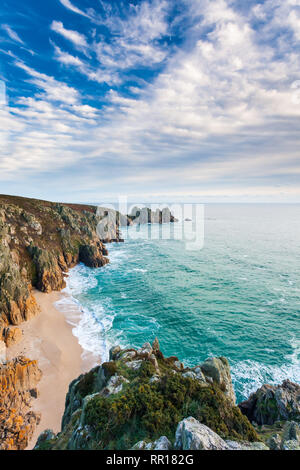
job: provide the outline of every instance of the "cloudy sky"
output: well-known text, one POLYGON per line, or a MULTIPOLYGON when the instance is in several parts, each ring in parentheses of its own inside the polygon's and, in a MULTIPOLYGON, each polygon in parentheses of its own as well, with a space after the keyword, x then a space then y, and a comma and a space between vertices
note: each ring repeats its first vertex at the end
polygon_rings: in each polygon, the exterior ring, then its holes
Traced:
POLYGON ((0 12, 0 192, 56 200, 88 202, 114 201, 120 195, 143 201, 284 201, 300 202, 300 0, 142 0, 138 1, 104 0, 1 0, 0 12))

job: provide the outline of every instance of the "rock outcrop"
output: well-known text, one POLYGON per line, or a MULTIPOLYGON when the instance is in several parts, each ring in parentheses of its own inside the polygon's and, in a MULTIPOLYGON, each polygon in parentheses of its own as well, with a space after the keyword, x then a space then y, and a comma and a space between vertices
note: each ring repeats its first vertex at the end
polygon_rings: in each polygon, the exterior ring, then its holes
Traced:
MULTIPOLYGON (((211 378, 218 377, 211 364, 207 377, 201 370, 202 364, 194 368, 186 368, 175 356, 166 358, 160 350, 157 338, 152 346, 147 342, 138 350, 131 348, 123 350, 119 347, 112 348, 110 352, 110 361, 92 369, 89 373, 82 375, 71 383, 66 399, 65 412, 62 421, 62 432, 54 436, 41 437, 37 444, 37 449, 143 449, 148 450, 168 448, 179 448, 227 447, 225 439, 238 440, 244 442, 255 442, 259 440, 254 428, 226 393, 223 381, 211 378)), ((220 368, 219 360, 215 360, 216 368, 220 368)))
POLYGON ((260 425, 271 425, 278 421, 285 421, 296 420, 300 421, 300 385, 293 383, 286 379, 281 385, 274 386, 272 385, 264 385, 249 397, 249 399, 239 404, 239 407, 243 414, 252 422, 254 422, 260 425))
POLYGON ((128 215, 128 218, 132 224, 146 224, 150 223, 151 224, 156 223, 160 224, 167 223, 173 223, 178 221, 171 212, 167 206, 161 210, 156 208, 156 211, 153 211, 149 208, 145 207, 141 208, 135 206, 132 210, 130 215, 128 215))
POLYGON ((132 450, 170 450, 172 449, 172 445, 168 438, 165 436, 161 436, 160 438, 153 442, 141 441, 135 444, 132 448, 132 450))
POLYGON ((282 432, 278 432, 278 431, 270 436, 267 441, 267 444, 271 450, 300 450, 300 426, 298 422, 293 421, 291 422, 286 422, 282 427, 282 432))
POLYGON ((226 396, 230 399, 234 405, 236 401, 235 393, 233 388, 231 376, 230 371, 230 367, 227 359, 223 357, 217 358, 210 358, 205 361, 201 366, 201 370, 206 377, 210 377, 224 392, 226 396))
POLYGON ((38 367, 36 361, 31 361, 23 357, 19 357, 13 361, 4 364, 0 364, 0 450, 21 450, 27 447, 29 439, 32 437, 35 427, 39 422, 40 416, 31 410, 31 402, 38 394, 36 387, 41 377, 41 372, 38 367))

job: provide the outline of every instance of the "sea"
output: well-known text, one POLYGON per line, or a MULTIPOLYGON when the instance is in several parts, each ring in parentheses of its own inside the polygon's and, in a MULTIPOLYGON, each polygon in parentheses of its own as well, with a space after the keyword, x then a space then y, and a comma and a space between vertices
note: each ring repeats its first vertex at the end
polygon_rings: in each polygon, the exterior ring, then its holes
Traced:
POLYGON ((66 294, 57 305, 67 316, 73 327, 73 332, 86 352, 91 352, 107 361, 110 347, 119 344, 124 347, 137 347, 158 337, 163 355, 175 355, 188 366, 195 366, 211 356, 225 356, 229 360, 238 403, 243 400, 264 383, 279 384, 285 379, 300 383, 300 204, 206 204, 203 208, 204 219, 198 223, 182 218, 173 224, 153 224, 121 228, 125 243, 113 243, 108 245, 110 263, 103 268, 91 269, 81 264, 70 270, 67 282, 66 294), (189 241, 198 229, 200 243, 193 245, 189 241), (78 308, 74 314, 74 303, 78 308))

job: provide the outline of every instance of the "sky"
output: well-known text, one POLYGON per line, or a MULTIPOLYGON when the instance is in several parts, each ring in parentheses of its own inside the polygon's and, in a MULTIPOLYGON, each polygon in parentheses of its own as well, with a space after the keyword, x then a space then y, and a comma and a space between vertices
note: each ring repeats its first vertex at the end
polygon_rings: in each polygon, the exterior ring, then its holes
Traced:
POLYGON ((300 202, 300 0, 142 0, 138 1, 104 0, 1 0, 0 11, 0 192, 59 201, 89 202, 114 201, 120 196, 127 196, 131 201, 184 202, 300 202))

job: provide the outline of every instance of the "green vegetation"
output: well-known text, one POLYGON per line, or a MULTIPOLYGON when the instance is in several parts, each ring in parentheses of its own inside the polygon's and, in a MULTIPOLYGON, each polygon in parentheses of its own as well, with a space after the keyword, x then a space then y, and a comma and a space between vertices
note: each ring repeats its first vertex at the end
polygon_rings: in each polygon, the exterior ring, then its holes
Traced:
POLYGON ((85 424, 89 424, 99 449, 128 449, 141 439, 152 440, 165 434, 172 442, 179 421, 189 416, 193 416, 223 437, 251 441, 259 440, 253 428, 237 407, 232 407, 222 391, 216 386, 203 387, 195 380, 183 377, 179 374, 168 373, 159 382, 149 383, 149 378, 153 373, 153 366, 149 361, 145 361, 135 378, 130 384, 126 385, 120 393, 107 398, 98 395, 88 402, 85 412, 85 424))

